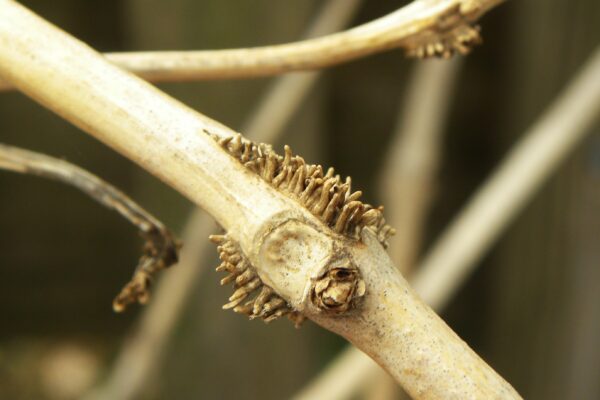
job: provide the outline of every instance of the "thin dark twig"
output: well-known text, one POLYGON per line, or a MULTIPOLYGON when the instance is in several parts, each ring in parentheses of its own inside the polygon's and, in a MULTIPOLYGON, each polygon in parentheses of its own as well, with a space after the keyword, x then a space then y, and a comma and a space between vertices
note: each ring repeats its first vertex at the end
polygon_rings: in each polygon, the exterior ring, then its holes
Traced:
POLYGON ((0 169, 5 169, 19 173, 35 175, 60 181, 73 186, 82 191, 101 204, 108 208, 116 211, 138 228, 142 237, 145 241, 142 254, 132 278, 123 288, 113 302, 114 311, 121 312, 130 304, 137 302, 144 305, 149 299, 149 288, 154 276, 159 270, 167 268, 177 262, 180 243, 166 227, 122 192, 106 182, 79 167, 65 161, 34 152, 6 145, 0 143, 0 169))

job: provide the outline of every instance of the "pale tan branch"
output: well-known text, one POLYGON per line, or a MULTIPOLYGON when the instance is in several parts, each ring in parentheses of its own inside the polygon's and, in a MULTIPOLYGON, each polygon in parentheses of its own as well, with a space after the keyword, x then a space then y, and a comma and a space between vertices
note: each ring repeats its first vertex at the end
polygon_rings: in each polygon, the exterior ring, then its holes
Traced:
MULTIPOLYGON (((230 269, 249 262, 262 280, 296 311, 354 343, 386 369, 415 398, 520 398, 516 392, 482 360, 429 308, 416 295, 401 276, 371 229, 362 230, 358 238, 345 236, 343 231, 333 230, 299 202, 281 191, 239 162, 238 157, 247 154, 246 149, 271 156, 267 147, 252 147, 247 142, 216 140, 233 137, 234 132, 215 121, 194 111, 145 82, 112 65, 92 49, 51 25, 11 0, 0 0, 0 74, 24 93, 136 162, 206 210, 228 231, 228 236, 214 239, 228 245, 228 240, 234 240, 247 259, 237 258, 234 266, 234 254, 225 252, 230 263, 223 264, 230 269), (356 303, 345 303, 343 299, 356 300, 360 296, 356 303), (350 306, 338 309, 338 304, 350 306)), ((272 159, 288 168, 291 162, 300 163, 300 158, 290 158, 288 151, 286 157, 272 159)), ((347 212, 341 221, 349 221, 354 215, 347 212)), ((317 168, 316 177, 323 172, 317 168)))
MULTIPOLYGON (((403 48, 410 54, 421 56, 434 55, 447 57, 456 51, 464 55, 478 40, 477 32, 468 27, 483 14, 504 0, 417 0, 412 3, 388 15, 346 31, 317 38, 286 44, 261 47, 219 50, 108 53, 104 56, 110 61, 149 81, 190 81, 194 80, 246 78, 275 75, 288 72, 320 69, 395 48, 403 48)), ((0 79, 0 90, 9 90, 12 85, 0 79)))
POLYGON ((113 303, 116 311, 122 311, 128 304, 138 302, 144 304, 149 300, 149 288, 158 271, 169 267, 177 262, 179 243, 172 234, 164 225, 118 189, 83 169, 68 162, 45 155, 11 146, 0 144, 0 168, 24 174, 30 174, 63 182, 77 188, 102 205, 117 212, 135 226, 146 241, 141 258, 131 280, 122 290, 113 303))
MULTIPOLYGON (((478 259, 489 249, 537 190, 549 177, 590 131, 591 124, 598 119, 600 108, 600 49, 596 49, 586 64, 538 121, 524 134, 522 139, 444 233, 425 258, 412 282, 415 289, 425 301, 437 310, 441 310, 475 267, 478 259)), ((350 346, 330 364, 323 376, 336 376, 339 370, 353 369, 361 377, 371 375, 375 367, 372 362, 358 356, 359 350, 350 346), (350 366, 337 361, 342 358, 352 360, 350 366)), ((352 381, 338 381, 323 378, 310 383, 296 398, 303 399, 305 393, 317 394, 327 393, 329 399, 344 399, 346 393, 355 391, 362 381, 358 378, 352 381), (332 395, 331 388, 338 388, 332 395)))
MULTIPOLYGON (((177 267, 159 281, 153 295, 154 299, 145 310, 130 336, 125 342, 111 370, 105 383, 95 389, 85 397, 86 400, 119 398, 123 400, 140 398, 161 364, 177 323, 193 291, 198 288, 206 262, 212 255, 213 247, 205 240, 214 230, 214 223, 211 217, 198 208, 191 213, 184 230, 183 243, 190 244, 182 249, 177 267)), ((244 125, 243 131, 252 139, 261 142, 275 142, 302 102, 310 92, 320 74, 320 72, 288 75, 277 78, 255 111, 244 125)), ((362 0, 330 0, 325 4, 312 25, 306 33, 306 37, 312 37, 333 32, 348 25, 358 10, 362 0)))

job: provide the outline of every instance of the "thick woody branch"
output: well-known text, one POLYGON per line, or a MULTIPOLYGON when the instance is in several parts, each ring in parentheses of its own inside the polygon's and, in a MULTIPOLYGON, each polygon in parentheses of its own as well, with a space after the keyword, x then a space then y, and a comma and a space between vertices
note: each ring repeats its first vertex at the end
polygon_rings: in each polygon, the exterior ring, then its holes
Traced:
MULTIPOLYGON (((213 79, 247 78, 274 75, 294 71, 320 69, 395 48, 403 48, 409 56, 422 57, 438 56, 446 58, 455 53, 465 54, 480 41, 478 29, 471 26, 479 17, 504 0, 418 0, 388 15, 346 31, 318 38, 285 44, 252 48, 218 50, 105 53, 107 59, 149 81, 185 81, 213 79)), ((12 83, 0 79, 0 91, 11 89, 12 83)))
MULTIPOLYGON (((359 240, 337 234, 291 197, 281 192, 247 168, 223 149, 225 142, 217 143, 213 137, 231 137, 234 132, 178 102, 147 83, 117 68, 91 49, 10 0, 0 0, 0 74, 26 94, 134 161, 172 186, 214 216, 256 268, 261 278, 298 312, 350 340, 385 368, 416 398, 519 398, 518 394, 447 327, 445 323, 418 298, 399 273, 370 229, 363 230, 359 240), (364 294, 363 299, 350 307, 338 307, 341 293, 338 289, 354 278, 360 278, 357 293, 364 294), (324 276, 329 280, 322 285, 324 276)), ((233 141, 228 149, 239 149, 239 142, 233 141)))

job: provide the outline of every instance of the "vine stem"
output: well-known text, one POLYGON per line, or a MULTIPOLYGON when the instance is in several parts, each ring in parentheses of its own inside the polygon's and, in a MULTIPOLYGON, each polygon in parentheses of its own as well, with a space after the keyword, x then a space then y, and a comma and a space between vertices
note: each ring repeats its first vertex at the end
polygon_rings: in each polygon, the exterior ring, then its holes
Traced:
POLYGON ((416 399, 457 398, 520 398, 516 391, 471 350, 410 288, 370 230, 364 229, 360 242, 351 241, 335 235, 319 220, 298 203, 276 190, 255 174, 251 173, 220 147, 207 133, 220 137, 229 137, 235 133, 223 125, 192 110, 149 84, 109 63, 102 55, 42 19, 12 0, 0 0, 0 74, 27 95, 129 158, 167 183, 210 213, 239 244, 259 273, 270 277, 273 289, 281 294, 288 287, 306 285, 307 290, 298 298, 286 291, 287 301, 312 320, 349 340, 379 363, 416 399), (314 308, 306 295, 316 272, 338 260, 340 253, 353 262, 362 276, 366 293, 360 306, 342 315, 333 315, 314 308), (269 265, 278 265, 290 273, 285 274, 269 265), (310 258, 320 252, 322 257, 310 258))
MULTIPOLYGON (((439 27, 441 23, 449 23, 453 26, 472 23, 489 10, 505 0, 418 0, 381 18, 345 31, 316 38, 286 44, 249 48, 191 51, 163 51, 106 53, 105 58, 121 67, 128 70, 147 80, 155 82, 168 81, 185 81, 215 79, 248 78, 275 75, 293 71, 320 69, 395 48, 404 48, 408 53, 423 43, 419 36, 423 32, 432 33, 440 29, 449 30, 448 26, 439 27)), ((0 91, 12 89, 12 82, 0 79, 0 91)))

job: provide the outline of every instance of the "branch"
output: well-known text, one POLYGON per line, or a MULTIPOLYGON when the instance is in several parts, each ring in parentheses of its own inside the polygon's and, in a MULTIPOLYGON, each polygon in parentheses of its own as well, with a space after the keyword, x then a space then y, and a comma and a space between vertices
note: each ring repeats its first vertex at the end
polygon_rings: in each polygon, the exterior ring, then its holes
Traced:
MULTIPOLYGON (((232 297, 232 302, 260 285, 270 288, 290 309, 347 338, 383 366, 416 398, 519 398, 518 394, 447 327, 445 323, 418 298, 391 262, 380 242, 387 230, 374 232, 371 223, 381 226, 377 210, 356 201, 357 193, 349 194, 349 187, 335 183, 340 178, 308 165, 288 151, 281 159, 266 146, 254 145, 241 139, 231 139, 236 134, 224 126, 192 110, 145 82, 120 70, 91 49, 10 0, 0 0, 0 74, 26 94, 134 161, 175 188, 215 217, 228 233, 227 237, 217 237, 224 262, 222 268, 231 272, 239 288, 232 297), (304 188, 301 202, 293 195, 305 183, 314 183, 312 192, 304 188), (288 180, 288 176, 306 173, 311 179, 288 180), (327 201, 329 195, 341 197, 343 202, 327 201), (235 270, 243 274, 235 278, 235 270)), ((268 311, 269 300, 261 311, 268 311)), ((247 311, 247 304, 241 304, 242 311, 247 311)))
MULTIPOLYGON (((442 310, 475 267, 478 260, 493 244, 540 187, 585 137, 593 132, 590 128, 597 119, 600 108, 600 48, 598 48, 565 89, 534 125, 529 129, 492 176, 476 194, 429 252, 417 273, 411 281, 422 298, 436 310, 442 310)), ((371 361, 358 357, 356 348, 348 348, 330 364, 323 376, 337 376, 337 370, 350 369, 361 378, 339 381, 324 378, 315 380, 293 399, 309 399, 305 393, 328 393, 328 399, 345 399, 345 393, 354 391, 366 376, 370 376, 376 367, 371 361), (343 358, 352 360, 349 366, 337 361, 343 358), (331 394, 331 387, 337 388, 335 394, 331 394)))
POLYGON ((139 229, 141 235, 146 242, 143 248, 143 253, 136 268, 132 279, 115 299, 113 305, 115 311, 121 311, 129 304, 136 302, 143 304, 147 303, 150 295, 149 288, 155 276, 158 271, 169 267, 177 262, 179 243, 165 226, 119 190, 86 171, 65 161, 30 151, 6 145, 0 143, 0 168, 24 174, 30 174, 52 179, 74 186, 101 204, 108 208, 116 211, 139 229))
MULTIPOLYGON (((480 42, 479 29, 471 26, 484 14, 504 0, 418 0, 381 18, 346 31, 318 38, 280 45, 222 50, 107 53, 104 57, 117 65, 153 82, 216 79, 248 78, 275 75, 295 71, 315 70, 347 62, 376 53, 402 47, 408 55, 420 58, 434 56, 448 58, 455 53, 467 54, 473 46, 480 42)), ((12 83, 0 80, 0 91, 12 89, 12 83)))

